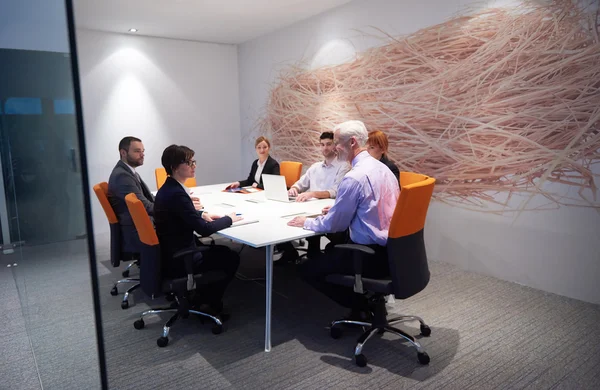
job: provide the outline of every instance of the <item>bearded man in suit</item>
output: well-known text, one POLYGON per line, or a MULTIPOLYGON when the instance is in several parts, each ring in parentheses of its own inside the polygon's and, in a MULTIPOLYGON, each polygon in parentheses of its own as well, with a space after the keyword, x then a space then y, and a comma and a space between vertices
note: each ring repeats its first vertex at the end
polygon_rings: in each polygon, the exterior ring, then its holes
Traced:
POLYGON ((118 219, 121 226, 122 238, 122 250, 126 252, 136 253, 140 253, 140 241, 135 227, 125 202, 125 196, 133 192, 143 204, 148 214, 152 217, 154 213, 154 197, 148 187, 141 178, 135 169, 144 164, 144 146, 139 138, 129 136, 122 139, 119 144, 120 161, 118 161, 111 174, 108 183, 108 199, 118 219))

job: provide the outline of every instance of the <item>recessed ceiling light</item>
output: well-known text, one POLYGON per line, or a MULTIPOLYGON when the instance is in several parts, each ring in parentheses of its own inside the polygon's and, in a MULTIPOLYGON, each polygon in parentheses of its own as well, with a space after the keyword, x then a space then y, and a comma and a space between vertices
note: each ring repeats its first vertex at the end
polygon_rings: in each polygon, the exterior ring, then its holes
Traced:
POLYGON ((129 32, 133 32, 134 33, 138 31, 138 30, 134 28, 130 28, 129 31, 129 32))

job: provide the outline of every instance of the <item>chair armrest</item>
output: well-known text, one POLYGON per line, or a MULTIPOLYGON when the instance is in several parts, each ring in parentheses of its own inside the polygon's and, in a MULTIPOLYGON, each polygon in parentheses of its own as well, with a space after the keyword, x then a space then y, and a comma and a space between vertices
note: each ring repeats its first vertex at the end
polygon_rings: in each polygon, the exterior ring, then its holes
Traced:
POLYGON ((375 254, 375 251, 371 248, 365 245, 355 244, 337 244, 339 245, 335 245, 335 248, 345 249, 362 252, 366 254, 373 255, 375 254))
POLYGON ((360 275, 362 274, 362 256, 367 255, 374 255, 375 251, 371 248, 367 246, 358 244, 339 244, 334 246, 336 248, 353 251, 354 253, 353 259, 354 261, 354 268, 355 274, 360 275))
POLYGON ((209 247, 197 247, 195 248, 184 249, 177 252, 173 255, 173 259, 181 258, 183 257, 184 264, 187 275, 187 289, 191 295, 194 295, 196 285, 194 277, 193 256, 190 256, 196 253, 200 253, 205 251, 209 249, 209 247))
POLYGON ((343 249, 352 251, 354 255, 353 258, 353 267, 355 275, 355 279, 354 290, 355 293, 363 294, 364 292, 362 281, 362 274, 363 264, 362 260, 363 256, 367 255, 371 256, 375 254, 375 251, 371 248, 367 246, 358 244, 340 244, 335 246, 335 248, 343 249))
POLYGON ((203 252, 209 249, 209 247, 198 247, 196 248, 184 249, 176 252, 173 256, 173 259, 179 258, 181 257, 200 252, 203 252))

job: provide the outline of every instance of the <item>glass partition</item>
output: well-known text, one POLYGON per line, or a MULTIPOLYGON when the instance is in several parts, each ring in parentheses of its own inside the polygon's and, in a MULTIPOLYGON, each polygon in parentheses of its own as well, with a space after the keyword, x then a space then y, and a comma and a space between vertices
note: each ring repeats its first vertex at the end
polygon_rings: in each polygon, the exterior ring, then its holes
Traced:
MULTIPOLYGON (((23 37, 18 34, 2 39, 0 49, 0 161, 2 174, 0 208, 2 251, 0 255, 0 307, 5 316, 0 322, 4 331, 0 338, 0 375, 3 388, 61 389, 70 388, 106 388, 101 330, 96 327, 98 321, 96 276, 83 136, 74 41, 73 23, 70 0, 44 2, 45 9, 58 7, 48 15, 62 15, 64 38, 62 46, 69 51, 58 51, 48 45, 43 34, 31 34, 19 49, 23 37)), ((15 23, 36 23, 36 9, 30 0, 20 5, 3 6, 4 18, 18 18, 15 23)))

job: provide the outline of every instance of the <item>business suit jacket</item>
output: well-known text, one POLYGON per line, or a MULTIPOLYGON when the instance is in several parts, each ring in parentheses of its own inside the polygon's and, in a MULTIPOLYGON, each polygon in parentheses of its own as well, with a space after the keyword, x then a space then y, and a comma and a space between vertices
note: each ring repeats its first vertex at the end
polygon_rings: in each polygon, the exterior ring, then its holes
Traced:
MULTIPOLYGON (((261 176, 260 181, 257 188, 264 189, 263 185, 262 174, 267 174, 280 175, 280 168, 279 164, 275 159, 269 156, 265 163, 261 176)), ((252 164, 250 173, 247 179, 240 181, 240 187, 252 186, 255 182, 255 175, 258 168, 258 158, 252 164)))
POLYGON ((179 182, 169 176, 157 193, 154 205, 154 216, 157 235, 159 239, 163 264, 163 272, 170 277, 182 276, 186 274, 183 261, 174 262, 172 258, 173 254, 181 250, 195 248, 196 244, 194 237, 194 232, 204 236, 208 236, 220 230, 231 226, 232 220, 228 215, 210 222, 205 221, 201 216, 203 211, 196 211, 189 195, 179 182))
POLYGON ((154 198, 151 192, 143 180, 137 178, 126 164, 120 160, 116 165, 111 173, 108 183, 108 199, 119 221, 121 227, 122 237, 122 250, 126 252, 140 253, 140 241, 132 219, 125 202, 125 196, 133 192, 142 202, 149 215, 153 216, 154 198))
POLYGON ((396 179, 400 180, 399 179, 399 173, 400 175, 399 169, 391 160, 390 161, 384 153, 379 161, 386 165, 396 177, 396 179))

